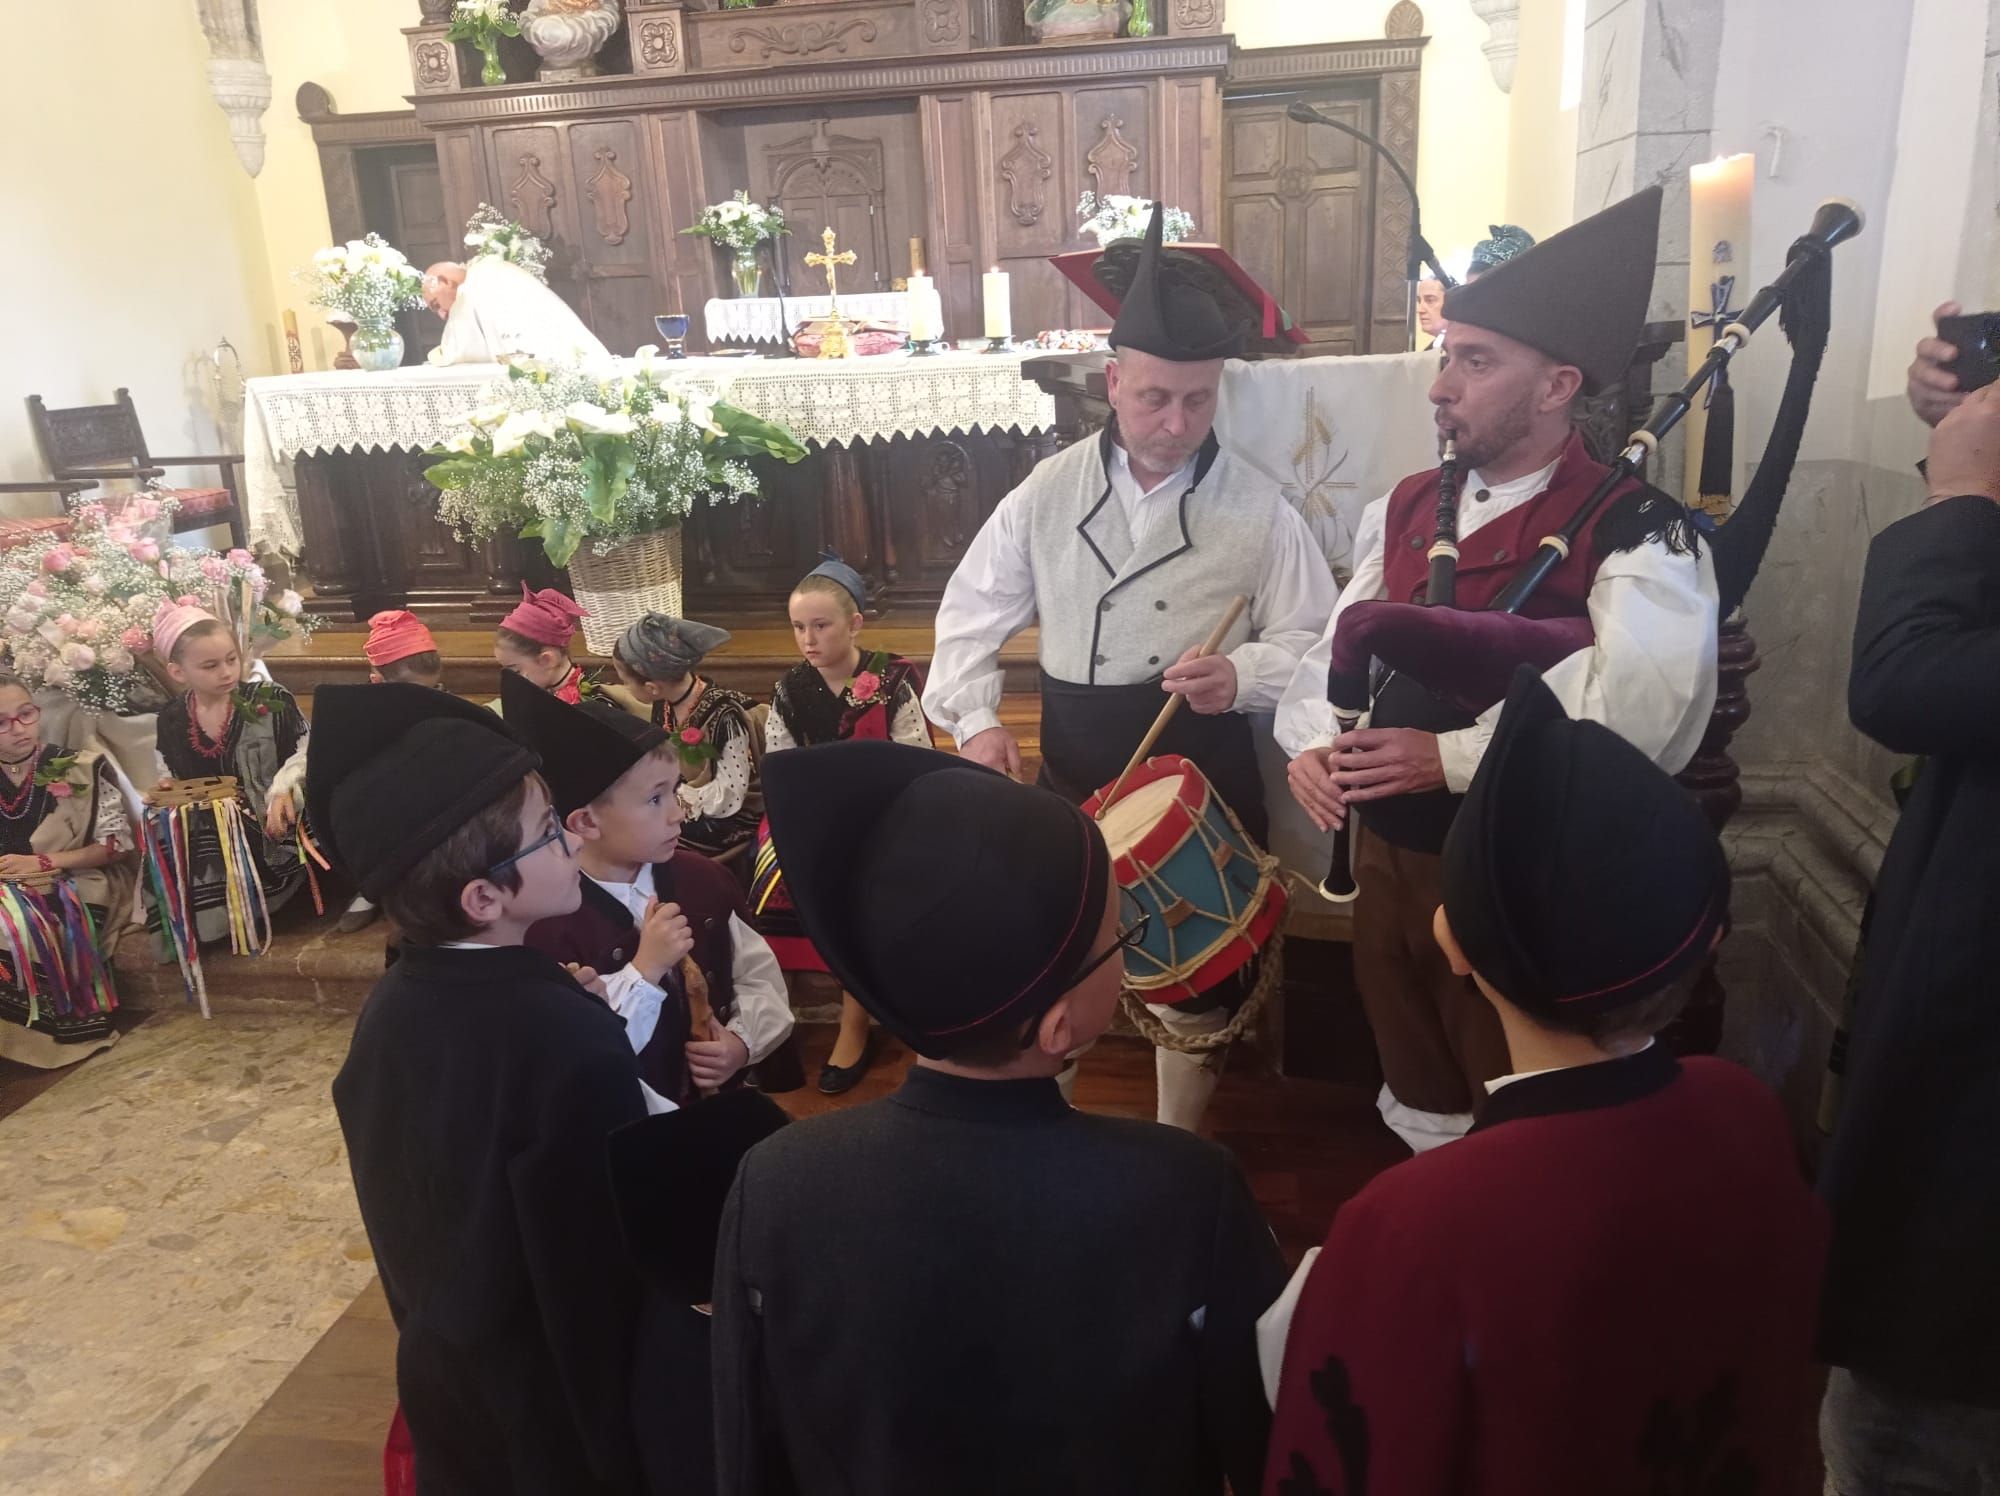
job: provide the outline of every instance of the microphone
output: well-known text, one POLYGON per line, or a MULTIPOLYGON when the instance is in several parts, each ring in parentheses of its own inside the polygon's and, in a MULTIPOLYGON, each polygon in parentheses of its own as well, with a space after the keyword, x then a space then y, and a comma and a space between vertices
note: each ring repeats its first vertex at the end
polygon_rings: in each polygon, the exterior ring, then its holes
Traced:
POLYGON ((781 264, 777 251, 777 238, 763 240, 762 246, 766 251, 770 265, 773 285, 779 308, 781 329, 779 357, 798 357, 786 306, 781 264))

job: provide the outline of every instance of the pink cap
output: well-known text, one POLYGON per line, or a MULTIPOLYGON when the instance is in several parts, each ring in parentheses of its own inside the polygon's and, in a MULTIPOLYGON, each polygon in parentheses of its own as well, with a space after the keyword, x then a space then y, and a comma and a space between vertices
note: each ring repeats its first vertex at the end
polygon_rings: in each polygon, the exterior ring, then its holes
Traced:
POLYGON ((533 592, 523 583, 523 600, 503 619, 501 627, 544 646, 567 650, 577 630, 578 621, 587 614, 572 598, 554 588, 533 592))

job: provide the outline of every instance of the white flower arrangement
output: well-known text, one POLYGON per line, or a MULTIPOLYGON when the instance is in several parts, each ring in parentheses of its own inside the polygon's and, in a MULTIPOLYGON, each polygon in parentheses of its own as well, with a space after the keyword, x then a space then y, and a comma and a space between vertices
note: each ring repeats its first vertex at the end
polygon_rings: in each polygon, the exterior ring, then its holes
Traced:
POLYGON ((0 612, 6 624, 6 648, 14 668, 32 687, 58 689, 87 708, 113 712, 156 709, 169 695, 160 664, 152 655, 152 623, 160 604, 170 598, 190 598, 228 622, 252 650, 314 627, 295 591, 269 597, 266 575, 247 551, 216 552, 174 546, 165 539, 173 503, 141 496, 130 499, 113 515, 101 503, 78 506, 69 540, 44 539, 0 556, 0 612))
POLYGON ((361 331, 378 335, 389 332, 397 313, 422 305, 422 280, 404 255, 372 232, 363 238, 316 251, 311 267, 297 277, 308 287, 312 303, 352 320, 361 331))
POLYGON ((753 250, 760 244, 788 232, 782 210, 753 202, 745 191, 738 190, 731 199, 704 208, 696 224, 682 232, 686 234, 706 237, 740 254, 753 250))
POLYGON ((491 256, 528 271, 545 284, 551 252, 546 244, 518 223, 507 218, 492 206, 482 202, 467 223, 464 242, 475 258, 491 256))
MULTIPOLYGON (((1079 200, 1077 211, 1082 221, 1082 232, 1094 236, 1101 248, 1121 239, 1142 239, 1147 232, 1153 205, 1149 199, 1120 195, 1099 196, 1086 190, 1079 200)), ((1196 230, 1192 215, 1177 207, 1166 207, 1162 229, 1164 243, 1174 243, 1190 239, 1196 230)))
POLYGON ((438 515, 463 538, 485 538, 506 530, 540 540, 552 564, 564 567, 587 540, 600 556, 621 540, 679 525, 704 494, 714 503, 730 503, 758 492, 758 480, 745 459, 761 455, 797 463, 806 451, 790 432, 696 391, 667 384, 645 347, 630 374, 610 375, 580 365, 552 368, 522 362, 480 392, 480 404, 432 455, 442 458, 426 474, 441 491, 438 515))

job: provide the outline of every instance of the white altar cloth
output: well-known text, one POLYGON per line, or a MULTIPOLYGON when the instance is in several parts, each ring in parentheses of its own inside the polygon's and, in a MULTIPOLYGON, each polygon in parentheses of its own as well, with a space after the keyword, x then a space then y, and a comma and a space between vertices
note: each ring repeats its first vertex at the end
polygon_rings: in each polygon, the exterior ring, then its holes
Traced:
MULTIPOLYGON (((780 303, 776 297, 710 299, 705 306, 706 331, 710 343, 737 342, 783 343, 780 303)), ((851 322, 883 322, 907 329, 909 316, 908 295, 904 291, 839 296, 841 314, 851 322)), ((794 332, 809 320, 829 315, 832 298, 822 295, 783 298, 784 320, 794 332)))
MULTIPOLYGON (((899 354, 841 361, 697 357, 655 365, 675 379, 788 428, 803 441, 835 445, 941 432, 1042 431, 1055 425, 1054 400, 1020 376, 1026 354, 950 353, 916 358, 899 354)), ((426 448, 441 443, 476 405, 480 388, 505 374, 500 365, 406 367, 384 373, 349 371, 254 378, 246 383, 244 495, 250 534, 298 554, 302 550, 295 491, 285 474, 288 460, 306 453, 426 448)))

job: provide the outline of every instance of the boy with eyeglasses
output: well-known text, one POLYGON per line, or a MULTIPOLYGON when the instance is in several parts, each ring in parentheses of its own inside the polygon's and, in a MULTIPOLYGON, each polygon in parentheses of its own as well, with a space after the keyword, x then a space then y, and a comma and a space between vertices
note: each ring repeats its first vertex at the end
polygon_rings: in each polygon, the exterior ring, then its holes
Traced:
POLYGON ((433 688, 387 684, 323 688, 318 694, 305 800, 328 853, 384 911, 402 942, 401 958, 370 994, 333 1091, 362 1214, 399 1337, 398 1389, 414 1446, 419 1487, 427 1493, 621 1493, 645 1491, 657 1421, 635 1417, 636 1365, 654 1352, 646 1342, 646 1293, 622 1246, 607 1160, 610 1133, 667 1105, 643 1085, 621 1021, 557 961, 522 944, 532 924, 578 907, 579 871, 531 752, 493 714, 433 688))
POLYGON ((1098 827, 1063 798, 951 756, 889 742, 852 741, 769 757, 764 780, 772 833, 802 926, 836 978, 920 1059, 893 1097, 792 1125, 748 1152, 725 1210, 714 1278, 718 1488, 723 1492, 1087 1492, 1203 1496, 1257 1488, 1268 1421, 1257 1366, 1254 1323, 1283 1285, 1280 1255, 1239 1170, 1225 1149, 1175 1128, 1072 1111, 1054 1080, 1069 1054, 1105 1032, 1119 999, 1122 949, 1140 934, 1138 910, 1122 901, 1098 827))

